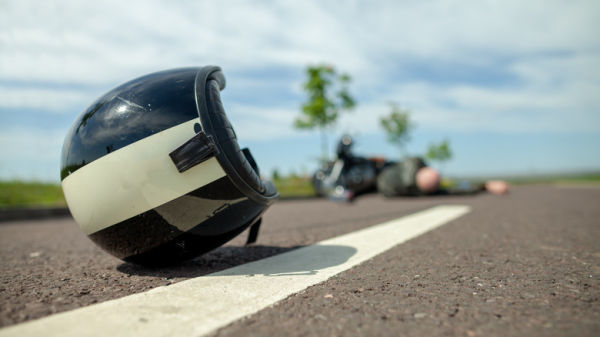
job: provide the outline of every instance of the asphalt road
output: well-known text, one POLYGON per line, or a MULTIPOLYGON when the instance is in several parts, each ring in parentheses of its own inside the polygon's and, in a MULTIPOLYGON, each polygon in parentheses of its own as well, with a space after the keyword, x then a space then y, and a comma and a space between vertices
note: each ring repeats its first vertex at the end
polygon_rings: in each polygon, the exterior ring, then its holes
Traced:
POLYGON ((464 204, 472 207, 470 213, 443 226, 398 246, 374 258, 245 319, 218 330, 215 335, 224 336, 305 335, 384 336, 421 335, 464 335, 599 336, 600 329, 600 188, 543 186, 519 186, 506 196, 490 195, 384 199, 375 195, 359 197, 353 204, 337 204, 322 200, 285 201, 274 205, 265 216, 257 245, 243 247, 244 235, 225 246, 201 257, 178 266, 164 269, 147 269, 124 263, 100 250, 80 232, 76 224, 69 218, 38 221, 23 221, 0 224, 0 326, 10 325, 196 277, 307 245, 441 204, 464 204))

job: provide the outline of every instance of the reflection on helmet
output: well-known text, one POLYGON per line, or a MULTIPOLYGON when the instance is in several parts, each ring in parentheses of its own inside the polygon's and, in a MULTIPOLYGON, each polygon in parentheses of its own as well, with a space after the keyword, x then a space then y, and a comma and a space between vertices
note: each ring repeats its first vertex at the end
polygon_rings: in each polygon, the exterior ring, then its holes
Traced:
POLYGON ((225 79, 218 67, 209 66, 200 68, 187 68, 164 71, 137 78, 114 89, 96 101, 78 117, 67 134, 63 147, 61 165, 62 187, 72 215, 85 233, 97 244, 112 254, 126 261, 148 265, 169 264, 193 257, 218 247, 252 225, 249 242, 255 240, 262 213, 280 196, 271 183, 260 178, 258 168, 248 149, 240 149, 235 134, 222 105, 219 92, 225 87, 225 79))

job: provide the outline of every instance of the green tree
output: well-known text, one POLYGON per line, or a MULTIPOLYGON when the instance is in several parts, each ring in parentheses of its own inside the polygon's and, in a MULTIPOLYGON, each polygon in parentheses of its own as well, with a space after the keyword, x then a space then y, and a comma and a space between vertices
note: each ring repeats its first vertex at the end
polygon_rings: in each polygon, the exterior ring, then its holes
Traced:
POLYGON ((439 162, 441 164, 450 159, 451 159, 452 155, 449 142, 448 140, 444 140, 438 144, 432 143, 429 146, 425 156, 428 159, 439 162))
POLYGON ((380 123, 383 129, 385 130, 388 141, 398 146, 403 155, 405 152, 406 143, 410 140, 410 133, 414 127, 414 125, 410 119, 410 110, 400 108, 396 103, 390 103, 391 109, 390 114, 380 119, 380 123))
POLYGON ((280 180, 281 178, 281 176, 277 168, 274 168, 272 172, 272 179, 275 180, 280 180))
POLYGON ((307 79, 303 86, 304 91, 308 94, 307 100, 302 106, 301 116, 294 121, 294 127, 300 129, 311 129, 318 128, 321 134, 322 158, 326 160, 328 151, 327 148, 326 129, 334 124, 342 112, 351 110, 355 105, 355 101, 348 92, 348 86, 351 81, 350 75, 344 74, 339 74, 332 66, 322 65, 308 66, 306 70, 307 79))

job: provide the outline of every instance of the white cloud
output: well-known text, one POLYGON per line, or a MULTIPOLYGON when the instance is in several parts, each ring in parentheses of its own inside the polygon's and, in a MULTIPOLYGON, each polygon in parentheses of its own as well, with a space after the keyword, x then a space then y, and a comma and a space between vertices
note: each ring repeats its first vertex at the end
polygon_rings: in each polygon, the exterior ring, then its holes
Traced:
POLYGON ((549 49, 579 49, 583 46, 598 46, 592 28, 598 25, 594 13, 595 2, 564 3, 558 2, 506 2, 491 4, 478 1, 458 5, 446 2, 404 2, 348 3, 343 6, 336 2, 289 2, 258 5, 252 2, 202 3, 194 2, 178 3, 178 7, 168 2, 150 1, 80 3, 68 1, 45 3, 22 1, 6 2, 0 18, 4 25, 0 38, 4 51, 0 61, 0 68, 5 77, 14 79, 86 82, 113 81, 145 71, 183 64, 218 63, 234 68, 247 68, 262 64, 303 66, 308 62, 330 61, 364 79, 374 72, 378 74, 385 72, 385 66, 396 62, 406 56, 430 59, 457 59, 477 62, 493 53, 504 54, 534 52, 549 49))
POLYGON ((292 109, 272 108, 267 108, 245 105, 235 104, 228 107, 228 114, 231 121, 235 128, 236 134, 241 141, 263 140, 287 138, 293 135, 292 123, 297 114, 297 110, 292 109))
POLYGON ((371 3, 349 2, 341 6, 336 2, 276 2, 269 4, 238 1, 224 3, 204 2, 171 3, 158 1, 106 2, 82 3, 75 1, 48 2, 8 1, 0 15, 0 42, 3 52, 0 56, 0 72, 4 80, 80 83, 117 83, 149 71, 183 65, 217 63, 228 69, 250 69, 268 65, 301 67, 310 62, 331 62, 360 79, 358 86, 376 85, 389 69, 407 57, 435 62, 457 60, 470 64, 485 63, 491 57, 550 51, 594 51, 592 61, 597 64, 599 43, 594 33, 598 27, 598 4, 594 2, 550 2, 542 1, 487 3, 475 1, 469 3, 384 1, 371 3))
POLYGON ((34 88, 29 87, 21 88, 17 88, 0 85, 0 108, 10 109, 21 108, 27 108, 58 113, 70 112, 73 107, 84 107, 90 103, 93 96, 88 92, 70 89, 34 88))
MULTIPOLYGON (((339 124, 340 128, 349 132, 372 133, 382 132, 378 122, 380 118, 389 113, 390 107, 382 102, 397 101, 398 96, 407 98, 400 101, 403 107, 411 111, 411 116, 417 127, 442 131, 486 131, 513 132, 600 132, 600 115, 593 113, 599 109, 598 100, 592 100, 581 92, 594 90, 588 86, 583 90, 577 83, 551 92, 542 92, 534 90, 519 90, 515 88, 504 90, 493 89, 470 86, 458 86, 450 88, 424 83, 399 85, 393 90, 368 104, 359 105, 355 112, 343 115, 339 124), (438 102, 450 102, 453 104, 442 104, 438 102)), ((600 91, 600 86, 596 86, 596 92, 600 91)))
MULTIPOLYGON (((354 77, 352 88, 359 100, 357 110, 343 117, 338 124, 338 130, 379 133, 378 118, 389 111, 387 101, 394 100, 412 109, 419 128, 488 131, 511 131, 599 132, 600 44, 596 32, 600 30, 600 1, 505 1, 499 2, 465 1, 458 2, 436 1, 317 1, 255 2, 238 0, 224 2, 170 1, 41 1, 13 0, 0 3, 0 108, 28 108, 58 112, 76 106, 80 109, 102 94, 88 88, 108 88, 148 72, 182 66, 218 64, 237 81, 225 91, 250 89, 254 92, 265 91, 265 96, 286 93, 290 97, 298 96, 301 78, 269 82, 260 76, 270 69, 302 69, 307 63, 328 62, 354 77), (425 71, 413 70, 424 65, 431 71, 450 70, 449 81, 439 81, 425 71), (488 80, 483 86, 468 80, 469 76, 488 80), (499 86, 494 76, 512 79, 499 86), (466 80, 452 79, 456 75, 468 75, 466 80)), ((286 104, 276 97, 278 104, 272 105, 264 98, 255 102, 225 101, 241 139, 254 140, 296 138, 300 133, 290 127, 301 102, 289 100, 286 104)), ((22 130, 10 137, 28 137, 33 135, 22 130)))
POLYGON ((48 130, 42 127, 30 128, 18 128, 4 129, 0 130, 0 142, 3 146, 0 147, 0 177, 12 179, 34 179, 44 181, 58 181, 60 174, 60 156, 64 138, 67 130, 66 129, 56 130, 48 130))

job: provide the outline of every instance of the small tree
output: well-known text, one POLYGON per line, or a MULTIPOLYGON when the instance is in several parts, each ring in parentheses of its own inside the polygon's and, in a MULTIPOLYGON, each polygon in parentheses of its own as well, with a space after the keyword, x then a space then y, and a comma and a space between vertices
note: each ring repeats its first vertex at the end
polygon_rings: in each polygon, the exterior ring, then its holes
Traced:
POLYGON ((347 87, 351 80, 350 76, 346 74, 338 74, 332 66, 322 65, 308 66, 306 72, 308 78, 303 87, 308 96, 307 100, 302 106, 301 116, 294 121, 294 127, 300 129, 311 129, 318 128, 321 134, 322 158, 326 161, 328 150, 325 129, 335 123, 341 112, 351 110, 355 105, 355 101, 350 95, 347 87))
POLYGON ((277 168, 274 168, 272 172, 272 179, 275 180, 280 180, 281 178, 280 174, 277 168))
POLYGON ((402 109, 396 103, 390 103, 392 110, 389 115, 380 119, 380 123, 386 133, 388 141, 398 146, 402 154, 406 152, 405 148, 406 144, 410 139, 410 133, 414 127, 414 125, 410 120, 410 111, 406 109, 402 109))
POLYGON ((447 160, 451 159, 452 155, 449 142, 447 139, 438 144, 432 143, 429 146, 425 156, 428 159, 439 162, 441 166, 447 160))

